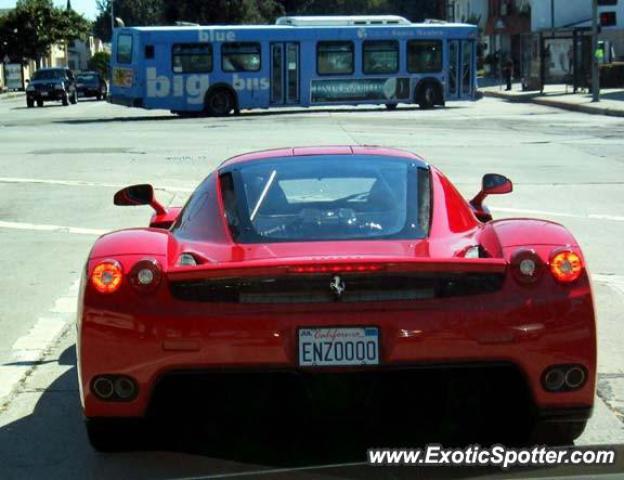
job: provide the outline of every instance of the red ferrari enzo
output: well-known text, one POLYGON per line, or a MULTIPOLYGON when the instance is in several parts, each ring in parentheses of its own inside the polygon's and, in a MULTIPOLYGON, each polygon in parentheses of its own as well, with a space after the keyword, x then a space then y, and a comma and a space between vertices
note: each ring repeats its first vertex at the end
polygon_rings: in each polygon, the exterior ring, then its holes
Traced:
POLYGON ((113 449, 123 435, 123 423, 144 417, 171 401, 182 411, 194 403, 223 415, 235 415, 273 402, 283 415, 297 415, 302 404, 319 413, 355 414, 386 413, 401 417, 431 416, 434 408, 455 405, 464 416, 477 419, 474 408, 509 402, 493 422, 518 426, 532 440, 550 443, 571 442, 581 434, 592 411, 596 377, 596 340, 594 310, 590 281, 578 243, 562 225, 540 219, 493 220, 483 201, 488 195, 512 192, 512 183, 502 175, 485 174, 481 191, 468 202, 441 172, 413 153, 380 147, 343 146, 312 148, 288 148, 241 155, 227 160, 201 183, 183 208, 166 208, 155 199, 151 185, 134 185, 118 191, 114 199, 116 205, 151 205, 155 211, 148 228, 134 228, 102 235, 90 251, 82 283, 78 319, 78 366, 81 398, 89 438, 95 449, 113 449), (483 397, 478 403, 468 399, 469 386, 483 397), (205 382, 206 390, 193 390, 193 382, 205 382))

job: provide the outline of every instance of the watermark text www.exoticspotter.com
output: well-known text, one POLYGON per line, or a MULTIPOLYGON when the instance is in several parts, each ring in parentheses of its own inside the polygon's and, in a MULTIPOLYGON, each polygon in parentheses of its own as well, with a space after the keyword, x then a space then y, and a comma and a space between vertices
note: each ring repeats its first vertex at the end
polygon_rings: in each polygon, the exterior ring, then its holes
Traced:
POLYGON ((494 466, 506 469, 517 466, 581 465, 611 465, 615 463, 615 449, 554 449, 543 446, 536 446, 531 448, 515 449, 497 445, 487 448, 476 445, 457 449, 445 448, 440 445, 429 445, 424 448, 418 449, 368 449, 368 461, 370 465, 389 466, 411 465, 424 466, 494 466))

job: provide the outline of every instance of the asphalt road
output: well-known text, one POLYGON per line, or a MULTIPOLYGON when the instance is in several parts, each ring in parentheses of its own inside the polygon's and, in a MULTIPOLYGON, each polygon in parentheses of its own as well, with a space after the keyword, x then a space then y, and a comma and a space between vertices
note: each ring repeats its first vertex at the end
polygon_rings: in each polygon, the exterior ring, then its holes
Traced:
MULTIPOLYGON (((256 111, 225 119, 181 119, 165 113, 136 110, 86 100, 75 106, 26 109, 24 99, 0 99, 0 419, 0 478, 244 478, 263 474, 265 478, 379 478, 496 478, 502 472, 485 469, 384 469, 362 466, 363 452, 336 447, 316 449, 307 442, 283 441, 247 429, 233 436, 227 445, 215 450, 213 443, 181 444, 171 450, 102 455, 91 451, 81 424, 75 369, 74 330, 76 284, 92 242, 104 231, 147 224, 150 212, 147 207, 125 208, 113 207, 112 194, 126 184, 149 182, 156 186, 159 196, 167 206, 182 204, 192 189, 223 159, 242 152, 282 146, 332 144, 379 144, 414 150, 445 171, 467 196, 476 193, 483 173, 501 172, 515 181, 515 193, 488 200, 496 217, 525 216, 552 219, 568 226, 583 246, 594 282, 599 320, 599 386, 595 415, 578 445, 618 445, 620 462, 611 468, 526 470, 507 472, 510 478, 542 478, 567 473, 602 474, 607 478, 619 478, 624 452, 624 257, 624 120, 488 99, 475 103, 458 103, 430 112, 405 107, 392 112, 377 108, 256 111)), ((340 445, 358 444, 347 436, 340 445)))

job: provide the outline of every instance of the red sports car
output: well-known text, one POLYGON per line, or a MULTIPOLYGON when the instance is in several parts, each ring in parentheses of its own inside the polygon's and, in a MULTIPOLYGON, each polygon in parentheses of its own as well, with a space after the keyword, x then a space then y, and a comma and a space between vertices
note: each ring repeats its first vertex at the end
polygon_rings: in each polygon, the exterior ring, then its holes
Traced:
POLYGON ((82 284, 78 317, 78 364, 81 399, 90 441, 96 449, 114 449, 123 435, 123 423, 150 415, 156 407, 170 406, 182 410, 194 404, 223 416, 276 404, 283 415, 296 414, 303 403, 317 413, 359 414, 388 413, 403 418, 431 415, 435 407, 454 405, 467 417, 478 417, 471 409, 511 401, 494 422, 524 428, 534 441, 570 442, 579 436, 592 412, 596 377, 595 317, 590 281, 578 243, 563 226, 546 220, 524 219, 493 220, 483 201, 487 195, 511 193, 512 183, 502 175, 485 174, 481 191, 468 202, 441 172, 413 153, 380 147, 340 146, 278 149, 242 155, 227 160, 201 183, 183 208, 161 206, 150 185, 133 185, 115 194, 115 205, 151 205, 155 211, 148 227, 118 231, 101 236, 90 251, 82 284), (468 399, 468 386, 485 398, 476 403, 468 399), (204 382, 205 390, 193 389, 194 382, 204 382))

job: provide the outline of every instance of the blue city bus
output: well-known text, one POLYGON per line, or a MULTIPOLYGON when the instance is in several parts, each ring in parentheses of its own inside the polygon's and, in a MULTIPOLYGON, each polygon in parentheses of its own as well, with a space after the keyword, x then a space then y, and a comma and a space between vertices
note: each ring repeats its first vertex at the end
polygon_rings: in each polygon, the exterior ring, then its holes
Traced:
POLYGON ((312 106, 378 104, 393 109, 400 103, 415 104, 427 109, 454 100, 475 100, 478 96, 476 85, 476 47, 479 31, 472 25, 437 23, 412 24, 405 20, 393 22, 357 21, 337 22, 335 17, 307 17, 316 21, 306 21, 306 17, 282 17, 276 25, 242 26, 125 27, 115 29, 112 45, 112 78, 109 98, 112 103, 149 109, 166 109, 179 114, 200 113, 221 116, 247 109, 292 106, 308 107, 312 106))

